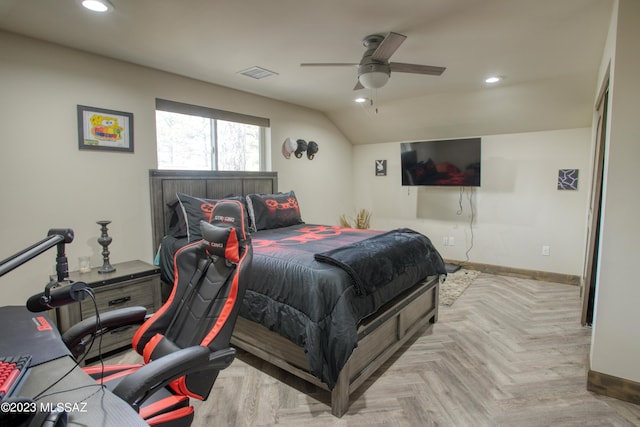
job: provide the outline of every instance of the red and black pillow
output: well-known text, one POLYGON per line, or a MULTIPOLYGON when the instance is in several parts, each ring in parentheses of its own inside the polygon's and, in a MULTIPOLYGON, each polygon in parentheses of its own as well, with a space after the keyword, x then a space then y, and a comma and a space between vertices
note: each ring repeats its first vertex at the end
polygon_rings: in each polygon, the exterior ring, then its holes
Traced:
POLYGON ((200 221, 204 221, 210 224, 213 209, 218 200, 201 198, 192 196, 182 193, 176 193, 179 202, 184 220, 186 224, 187 236, 189 242, 193 242, 202 239, 202 235, 200 229, 200 221))
POLYGON ((286 193, 268 194, 251 194, 247 196, 247 207, 251 221, 252 226, 255 231, 285 227, 303 223, 298 202, 294 192, 290 191, 286 193))

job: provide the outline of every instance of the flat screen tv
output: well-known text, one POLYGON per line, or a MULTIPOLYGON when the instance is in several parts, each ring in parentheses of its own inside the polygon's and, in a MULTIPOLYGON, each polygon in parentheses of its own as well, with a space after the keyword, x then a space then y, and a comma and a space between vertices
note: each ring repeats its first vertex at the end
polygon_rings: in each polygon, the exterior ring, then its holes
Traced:
POLYGON ((465 139, 438 140, 430 141, 408 142, 401 143, 401 158, 402 186, 442 186, 479 187, 481 179, 481 138, 469 138, 465 139))

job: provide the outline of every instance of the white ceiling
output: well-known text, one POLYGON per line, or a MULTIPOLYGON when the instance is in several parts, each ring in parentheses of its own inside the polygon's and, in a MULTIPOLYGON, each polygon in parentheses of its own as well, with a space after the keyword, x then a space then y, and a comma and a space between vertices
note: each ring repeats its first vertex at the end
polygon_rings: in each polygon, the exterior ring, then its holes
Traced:
POLYGON ((79 0, 0 0, 0 29, 16 33, 323 111, 354 144, 517 132, 590 126, 597 76, 614 0, 161 0, 111 0, 115 10, 102 16, 79 7, 79 0), (407 38, 390 60, 395 61, 448 67, 441 77, 394 73, 385 88, 353 92, 356 81, 357 67, 300 68, 302 62, 358 62, 365 50, 361 42, 366 35, 391 31, 406 34, 407 38), (256 81, 238 73, 254 65, 275 71, 277 75, 256 81), (489 87, 482 80, 493 73, 506 77, 502 83, 489 87), (373 98, 373 104, 357 105, 353 101, 357 94, 373 98))

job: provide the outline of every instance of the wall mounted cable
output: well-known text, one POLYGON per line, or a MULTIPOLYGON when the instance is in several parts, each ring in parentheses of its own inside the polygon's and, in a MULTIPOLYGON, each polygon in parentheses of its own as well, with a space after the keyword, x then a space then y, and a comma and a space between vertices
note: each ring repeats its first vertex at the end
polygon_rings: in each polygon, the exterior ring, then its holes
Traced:
MULTIPOLYGON (((469 254, 472 249, 474 245, 474 234, 473 225, 475 218, 475 211, 473 203, 473 196, 475 192, 472 187, 467 194, 467 198, 469 203, 470 211, 470 220, 469 224, 470 232, 470 243, 465 253, 465 262, 470 261, 469 254)), ((459 200, 459 210, 455 213, 458 215, 462 215, 464 211, 463 206, 463 196, 465 192, 465 187, 460 187, 459 200)))

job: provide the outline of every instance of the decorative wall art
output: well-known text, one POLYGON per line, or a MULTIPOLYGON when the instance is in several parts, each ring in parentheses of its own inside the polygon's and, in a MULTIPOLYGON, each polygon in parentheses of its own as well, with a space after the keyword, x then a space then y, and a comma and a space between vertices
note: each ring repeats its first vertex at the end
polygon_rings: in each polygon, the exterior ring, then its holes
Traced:
POLYGON ((387 174, 387 160, 375 160, 375 176, 386 176, 387 174))
POLYGON ((314 141, 307 141, 302 139, 298 139, 294 141, 292 138, 287 137, 284 142, 282 148, 282 152, 283 156, 287 159, 291 159, 291 154, 294 154, 296 158, 302 158, 305 152, 308 159, 313 160, 318 152, 319 148, 318 144, 314 141))
POLYGON ((558 173, 558 177, 557 190, 578 190, 578 183, 579 169, 560 169, 558 173))
POLYGON ((134 151, 133 131, 133 114, 124 112, 78 105, 77 109, 78 123, 79 149, 102 150, 132 152, 134 151))

